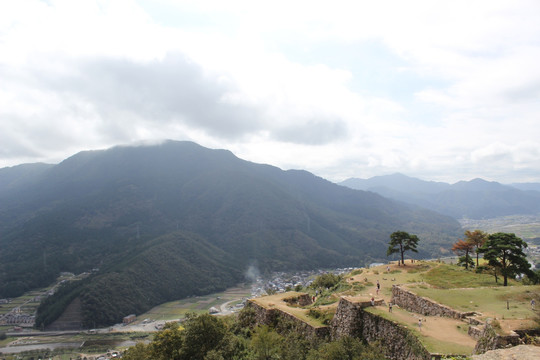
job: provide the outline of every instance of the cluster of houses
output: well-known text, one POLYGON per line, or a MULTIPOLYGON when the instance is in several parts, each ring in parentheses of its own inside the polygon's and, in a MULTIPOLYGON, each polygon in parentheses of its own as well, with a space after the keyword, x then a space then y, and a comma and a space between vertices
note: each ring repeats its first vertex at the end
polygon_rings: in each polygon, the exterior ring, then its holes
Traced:
POLYGON ((339 275, 351 272, 355 268, 340 268, 328 271, 324 270, 303 271, 291 273, 279 272, 274 273, 268 278, 257 277, 255 281, 252 285, 251 292, 251 297, 258 297, 266 295, 270 292, 283 292, 293 290, 298 287, 307 287, 312 283, 316 276, 330 272, 339 275))
POLYGON ((23 327, 33 327, 35 323, 35 316, 23 313, 21 311, 19 307, 16 307, 10 312, 0 316, 0 325, 17 325, 23 327))

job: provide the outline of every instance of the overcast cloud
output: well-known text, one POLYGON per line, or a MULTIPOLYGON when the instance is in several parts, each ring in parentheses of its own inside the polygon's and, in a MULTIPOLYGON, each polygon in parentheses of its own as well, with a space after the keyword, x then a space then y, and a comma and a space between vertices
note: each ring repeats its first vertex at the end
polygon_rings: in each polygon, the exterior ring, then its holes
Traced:
POLYGON ((104 148, 133 142, 165 139, 190 140, 211 148, 224 148, 247 160, 275 165, 285 169, 305 169, 333 181, 401 172, 424 179, 452 182, 480 177, 501 182, 540 182, 540 3, 536 1, 339 1, 325 2, 276 0, 265 4, 244 0, 216 1, 128 0, 32 1, 0 2, 0 167, 29 162, 57 162, 81 150, 104 148))

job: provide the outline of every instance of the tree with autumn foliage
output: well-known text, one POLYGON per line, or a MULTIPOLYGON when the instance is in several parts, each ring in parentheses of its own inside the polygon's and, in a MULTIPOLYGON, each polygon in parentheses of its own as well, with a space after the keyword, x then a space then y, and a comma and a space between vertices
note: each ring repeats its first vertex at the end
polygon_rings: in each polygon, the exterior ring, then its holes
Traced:
POLYGON ((488 238, 488 234, 480 230, 476 230, 472 231, 468 230, 465 233, 465 240, 470 243, 473 244, 474 250, 476 254, 476 267, 480 266, 479 265, 479 253, 480 253, 479 249, 484 245, 488 238))
POLYGON ((456 243, 453 244, 452 251, 458 255, 461 256, 460 261, 462 264, 463 262, 465 267, 467 270, 472 263, 473 267, 475 265, 470 257, 470 253, 474 250, 475 245, 471 242, 467 240, 463 240, 459 239, 456 243))

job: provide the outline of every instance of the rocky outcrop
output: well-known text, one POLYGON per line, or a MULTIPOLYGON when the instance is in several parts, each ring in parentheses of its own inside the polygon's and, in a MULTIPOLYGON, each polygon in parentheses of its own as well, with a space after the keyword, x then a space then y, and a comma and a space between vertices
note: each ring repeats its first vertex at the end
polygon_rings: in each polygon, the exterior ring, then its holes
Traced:
POLYGON ((444 305, 438 303, 430 299, 419 296, 397 285, 393 285, 392 290, 392 303, 396 304, 401 307, 409 311, 428 316, 439 316, 459 319, 463 319, 475 315, 475 312, 461 312, 444 305))
POLYGON ((540 359, 540 347, 529 345, 521 345, 506 349, 491 350, 481 355, 473 355, 472 358, 474 360, 513 360, 517 359, 522 360, 536 360, 540 359))

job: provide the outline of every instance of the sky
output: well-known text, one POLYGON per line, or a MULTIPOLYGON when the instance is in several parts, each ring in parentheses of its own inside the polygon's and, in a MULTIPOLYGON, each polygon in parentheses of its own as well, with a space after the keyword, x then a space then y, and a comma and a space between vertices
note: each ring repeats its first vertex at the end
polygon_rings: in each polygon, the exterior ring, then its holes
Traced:
POLYGON ((426 180, 453 182, 478 178, 505 183, 540 181, 540 2, 512 0, 394 1, 353 1, 147 0, 41 0, 0 1, 0 168, 34 162, 57 163, 82 150, 102 149, 122 144, 154 144, 164 139, 189 140, 209 148, 228 149, 241 159, 274 165, 284 169, 304 169, 336 183, 352 177, 365 178, 399 172, 426 180))

